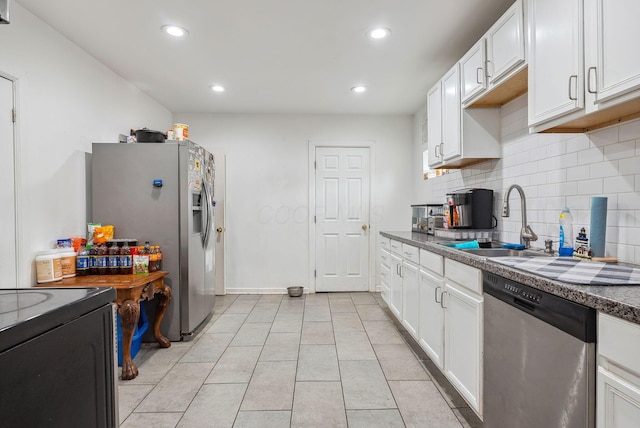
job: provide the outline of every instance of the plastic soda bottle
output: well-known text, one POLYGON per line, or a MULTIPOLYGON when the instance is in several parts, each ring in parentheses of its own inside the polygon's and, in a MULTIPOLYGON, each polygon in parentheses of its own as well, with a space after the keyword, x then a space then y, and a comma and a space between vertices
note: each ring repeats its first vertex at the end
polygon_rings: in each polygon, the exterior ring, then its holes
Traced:
POLYGON ((573 256, 573 219, 570 211, 568 207, 564 207, 564 208, 560 215, 559 222, 559 256, 573 256))

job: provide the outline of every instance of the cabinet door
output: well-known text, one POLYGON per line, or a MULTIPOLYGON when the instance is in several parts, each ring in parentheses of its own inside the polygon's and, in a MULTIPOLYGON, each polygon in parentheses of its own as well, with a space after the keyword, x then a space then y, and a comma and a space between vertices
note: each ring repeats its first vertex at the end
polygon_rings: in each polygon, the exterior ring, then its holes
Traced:
POLYGON ((462 287, 445 279, 446 292, 443 297, 445 310, 444 364, 446 376, 474 409, 481 415, 482 403, 482 341, 483 337, 482 328, 483 315, 482 310, 482 297, 469 293, 462 287))
POLYGON ((485 39, 483 37, 467 52, 460 61, 461 89, 461 101, 464 105, 465 102, 481 92, 486 88, 485 55, 485 39))
POLYGON ((598 367, 597 382, 597 396, 596 401, 597 405, 596 414, 598 428, 617 428, 636 427, 640 418, 640 386, 626 379, 620 374, 615 374, 602 367, 598 367))
POLYGON ((420 269, 419 294, 419 315, 418 342, 422 348, 436 365, 443 370, 443 345, 444 323, 444 312, 440 302, 442 297, 444 282, 443 278, 420 269))
POLYGON ((498 82, 512 70, 525 61, 524 33, 523 28, 523 13, 521 1, 516 1, 489 30, 486 35, 487 47, 487 72, 490 84, 494 84, 498 82))
POLYGON ((394 254, 391 254, 391 260, 390 275, 391 277, 389 285, 390 289, 390 296, 389 307, 392 313, 396 316, 398 320, 402 321, 402 279, 400 275, 400 272, 402 268, 402 259, 394 254))
POLYGON ((460 86, 459 73, 458 69, 459 65, 457 63, 441 78, 442 86, 442 141, 443 145, 442 156, 445 162, 454 158, 458 157, 462 154, 461 147, 461 135, 460 128, 461 117, 460 86))
POLYGON ((536 125, 581 109, 584 105, 583 34, 583 17, 582 0, 568 0, 560 2, 553 0, 529 0, 528 22, 530 35, 529 40, 529 58, 528 73, 529 85, 528 100, 529 126, 536 125))
POLYGON ((442 97, 441 82, 439 81, 435 86, 430 89, 427 95, 427 117, 428 153, 428 162, 429 166, 436 166, 442 163, 441 142, 442 144, 442 97))
POLYGON ((402 275, 402 317, 402 323, 409 333, 415 338, 417 338, 418 322, 418 286, 419 282, 418 267, 411 263, 404 261, 403 266, 401 271, 402 275))
POLYGON ((597 104, 633 90, 640 88, 640 57, 637 53, 637 47, 633 46, 640 38, 640 28, 637 24, 637 19, 640 14, 640 2, 625 0, 585 0, 585 44, 587 79, 587 91, 596 96, 593 102, 597 104))

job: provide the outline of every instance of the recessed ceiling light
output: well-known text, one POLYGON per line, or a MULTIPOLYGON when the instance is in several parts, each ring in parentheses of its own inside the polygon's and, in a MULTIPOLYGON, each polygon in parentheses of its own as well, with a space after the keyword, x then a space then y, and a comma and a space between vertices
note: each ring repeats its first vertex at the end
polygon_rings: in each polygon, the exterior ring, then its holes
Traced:
POLYGON ((219 85, 213 85, 210 87, 212 91, 217 92, 224 92, 225 90, 225 88, 223 86, 219 85))
POLYGON ((185 29, 181 27, 172 25, 166 25, 162 27, 162 30, 168 34, 174 37, 183 37, 187 35, 188 35, 188 31, 185 29))
POLYGON ((372 30, 368 33, 370 38, 377 39, 382 39, 387 37, 391 34, 391 30, 387 28, 377 28, 372 30))
POLYGON ((355 93, 362 93, 366 91, 366 87, 364 86, 355 86, 351 88, 351 91, 355 93))

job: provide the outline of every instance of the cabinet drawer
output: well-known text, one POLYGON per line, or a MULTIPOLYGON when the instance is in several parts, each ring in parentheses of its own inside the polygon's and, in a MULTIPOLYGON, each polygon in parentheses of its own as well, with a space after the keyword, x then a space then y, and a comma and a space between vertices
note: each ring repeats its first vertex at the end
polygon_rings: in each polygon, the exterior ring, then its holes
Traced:
POLYGON ((381 249, 380 259, 381 263, 386 266, 389 267, 390 267, 391 259, 390 253, 387 251, 383 249, 382 251, 381 249))
POLYGON ((599 312, 598 333, 598 350, 599 354, 625 367, 638 375, 640 375, 640 342, 640 325, 615 317, 605 314, 599 312))
POLYGON ((385 237, 380 236, 380 247, 385 250, 390 251, 391 248, 390 243, 390 239, 385 237))
POLYGON ((384 265, 385 264, 381 264, 380 268, 381 268, 381 282, 388 286, 391 280, 390 272, 390 268, 389 267, 384 265))
POLYGON ((406 244, 402 244, 402 255, 404 259, 412 262, 416 264, 416 265, 420 263, 419 254, 419 249, 416 247, 411 246, 406 244))
POLYGON ((443 256, 439 255, 423 249, 419 250, 420 265, 425 268, 440 276, 443 276, 443 256))
POLYGON ((481 271, 478 269, 461 263, 447 258, 445 258, 445 268, 444 266, 445 277, 479 295, 482 295, 482 278, 481 271))
POLYGON ((390 240, 390 251, 399 255, 402 255, 402 243, 394 240, 390 240))

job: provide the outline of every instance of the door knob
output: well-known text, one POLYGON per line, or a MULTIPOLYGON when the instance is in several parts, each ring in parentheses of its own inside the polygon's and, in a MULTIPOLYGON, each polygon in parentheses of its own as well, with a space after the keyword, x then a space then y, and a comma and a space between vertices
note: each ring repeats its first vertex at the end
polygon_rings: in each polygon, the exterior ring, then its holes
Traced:
POLYGON ((223 232, 223 228, 221 227, 217 227, 216 230, 216 232, 221 233, 223 232))
POLYGON ((366 231, 368 227, 366 224, 364 224, 361 226, 362 230, 365 230, 366 231))

